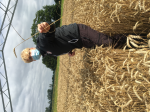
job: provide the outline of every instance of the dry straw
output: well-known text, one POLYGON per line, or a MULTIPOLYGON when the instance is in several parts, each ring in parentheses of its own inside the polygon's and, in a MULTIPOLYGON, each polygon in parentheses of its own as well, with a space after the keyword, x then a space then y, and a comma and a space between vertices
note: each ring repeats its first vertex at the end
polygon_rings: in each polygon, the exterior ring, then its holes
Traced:
MULTIPOLYGON (((96 49, 87 49, 83 48, 82 51, 76 50, 76 56, 72 58, 69 63, 71 63, 68 70, 62 73, 64 74, 68 74, 69 86, 67 90, 68 92, 67 103, 61 112, 64 111, 68 111, 91 112, 125 112, 134 111, 138 112, 145 111, 150 111, 150 61, 150 50, 148 47, 148 43, 150 24, 150 0, 68 0, 64 2, 64 13, 67 13, 73 7, 78 7, 77 10, 63 19, 64 24, 76 23, 85 24, 96 30, 110 35, 119 34, 133 34, 127 36, 127 43, 124 49, 114 49, 110 47, 106 48, 101 47, 96 47, 96 49), (138 36, 142 34, 145 36, 138 36), (81 6, 79 4, 85 4, 81 6), (128 47, 129 49, 125 49, 128 47)), ((64 61, 65 65, 68 61, 64 61)), ((65 56, 64 60, 67 58, 65 56)), ((59 111, 59 104, 58 109, 59 111)))
POLYGON ((79 1, 75 1, 75 5, 77 4, 79 8, 78 7, 78 11, 75 11, 74 14, 73 21, 77 22, 78 23, 82 23, 86 24, 99 31, 106 33, 106 34, 127 33, 133 34, 133 33, 137 34, 144 33, 148 33, 149 31, 150 25, 150 21, 149 17, 150 13, 150 1, 148 0, 104 0, 88 0, 82 1, 84 0, 77 0, 79 1), (78 5, 79 3, 83 3, 84 1, 85 5, 83 6, 78 5))
MULTIPOLYGON (((69 99, 74 99, 71 96, 75 95, 74 101, 76 105, 80 105, 80 111, 89 111, 89 112, 98 110, 101 112, 109 111, 113 112, 122 111, 144 111, 149 109, 148 105, 150 105, 150 96, 149 92, 150 88, 150 82, 149 61, 150 53, 144 53, 140 51, 142 50, 132 50, 128 51, 128 50, 125 51, 117 49, 107 48, 103 48, 102 46, 92 50, 88 49, 83 49, 84 58, 80 57, 81 54, 77 54, 76 60, 73 61, 70 69, 72 72, 69 76, 73 77, 71 78, 69 77, 70 82, 69 85, 71 85, 72 94, 69 99)), ((146 49, 142 51, 149 52, 150 52, 148 49, 146 49)))

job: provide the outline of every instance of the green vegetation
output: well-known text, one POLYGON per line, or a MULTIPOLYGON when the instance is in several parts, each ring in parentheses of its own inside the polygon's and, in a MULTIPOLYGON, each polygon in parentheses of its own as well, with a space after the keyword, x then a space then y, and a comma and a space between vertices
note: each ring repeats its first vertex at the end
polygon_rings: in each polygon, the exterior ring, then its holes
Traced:
MULTIPOLYGON (((31 35, 34 35, 37 31, 38 33, 37 29, 37 25, 41 23, 42 22, 53 22, 60 18, 60 12, 61 14, 60 10, 61 10, 60 8, 60 4, 59 3, 54 5, 47 5, 42 7, 44 8, 36 12, 36 16, 34 20, 33 19, 33 23, 31 29, 31 35)), ((36 40, 38 36, 38 34, 32 37, 34 43, 36 44, 36 40)), ((60 21, 59 21, 55 23, 55 27, 59 27, 60 25, 60 21)))
POLYGON ((48 95, 47 95, 49 102, 48 103, 50 104, 48 108, 47 106, 45 112, 57 112, 57 103, 58 89, 58 80, 59 66, 59 56, 57 59, 57 63, 56 72, 55 70, 53 74, 54 74, 56 75, 53 75, 52 80, 52 85, 51 83, 49 87, 51 88, 47 90, 48 95))
MULTIPOLYGON (((55 73, 54 85, 53 87, 54 89, 53 94, 52 97, 53 95, 52 102, 52 112, 57 112, 57 103, 58 89, 58 81, 59 67, 59 56, 57 59, 57 65, 55 73)), ((61 0, 61 18, 63 15, 63 6, 64 0, 61 0)), ((60 21, 60 26, 62 26, 62 18, 60 21)))
MULTIPOLYGON (((63 6, 64 0, 61 0, 61 17, 63 16, 63 6)), ((61 19, 60 24, 61 27, 62 25, 62 19, 61 19)))
POLYGON ((51 83, 49 87, 51 88, 47 90, 48 95, 47 95, 49 102, 48 103, 50 104, 48 108, 47 106, 45 112, 57 112, 57 103, 58 89, 58 80, 59 66, 59 56, 57 59, 57 64, 56 71, 55 71, 52 73, 56 75, 53 75, 52 80, 52 85, 51 83))
MULTIPOLYGON (((45 112, 57 112, 57 98, 58 94, 57 90, 58 86, 58 81, 59 65, 59 57, 55 57, 47 55, 42 59, 43 64, 45 64, 47 68, 50 68, 53 72, 52 80, 52 84, 49 85, 50 88, 47 91, 47 97, 49 101, 49 105, 50 106, 46 107, 45 112)), ((59 19, 62 14, 62 9, 61 11, 63 4, 64 0, 61 0, 61 3, 59 2, 60 0, 54 0, 56 4, 54 5, 47 5, 42 7, 44 8, 36 12, 36 16, 34 20, 33 19, 33 23, 31 29, 31 35, 34 35, 37 31, 38 33, 37 29, 37 25, 41 23, 42 22, 47 22, 45 21, 52 22, 53 22, 59 19), (60 5, 62 6, 61 7, 60 9, 60 5)), ((56 28, 62 25, 60 22, 61 22, 61 20, 57 22, 56 21, 55 26, 56 28)), ((36 44, 36 40, 38 36, 39 35, 37 35, 32 38, 34 43, 36 44)))
POLYGON ((58 81, 59 67, 59 56, 57 59, 57 65, 55 73, 54 83, 53 87, 54 89, 53 94, 52 97, 53 95, 52 102, 52 111, 50 112, 57 112, 57 103, 58 89, 58 81))
MULTIPOLYGON (((37 31, 38 33, 37 29, 37 25, 41 23, 42 22, 53 22, 60 18, 60 13, 61 13, 60 9, 61 11, 59 0, 54 0, 56 4, 54 5, 49 5, 43 6, 43 9, 42 9, 38 11, 37 11, 35 15, 36 15, 35 20, 34 18, 33 23, 31 29, 31 35, 34 35, 37 31)), ((42 60, 43 64, 45 64, 47 68, 49 68, 53 71, 57 70, 56 69, 57 63, 57 57, 53 57, 53 56, 46 55, 42 60)), ((36 41, 39 34, 36 35, 32 37, 34 44, 36 44, 36 41)), ((55 23, 55 26, 56 28, 60 26, 60 21, 59 21, 55 23)))
MULTIPOLYGON (((57 65, 55 73, 54 86, 53 87, 54 89, 52 97, 53 95, 54 97, 52 99, 52 112, 57 112, 57 103, 58 89, 58 81, 59 67, 59 56, 57 59, 57 65)), ((61 0, 61 18, 63 15, 63 6, 64 0, 61 0)), ((62 20, 60 20, 60 26, 62 26, 62 20)))
POLYGON ((57 70, 56 69, 57 61, 57 57, 47 55, 42 59, 42 63, 46 65, 46 67, 51 69, 53 71, 57 70))
MULTIPOLYGON (((46 107, 45 112, 57 112, 57 104, 58 88, 58 81, 59 65, 59 57, 55 57, 47 55, 42 59, 42 63, 46 65, 46 67, 51 69, 53 72, 52 80, 52 84, 49 85, 50 88, 47 91, 47 97, 49 101, 49 105, 50 106, 46 107)), ((34 35, 37 31, 38 33, 37 29, 37 25, 41 23, 42 22, 47 22, 45 21, 52 22, 53 22, 59 19, 61 14, 62 17, 63 11, 63 6, 64 0, 62 0, 60 1, 62 2, 58 2, 61 0, 55 0, 54 0, 56 4, 54 5, 47 5, 42 7, 44 8, 36 12, 36 17, 33 21, 33 23, 31 29, 31 35, 34 35), (61 9, 60 7, 61 4, 61 9)), ((55 23, 55 27, 58 27, 62 25, 62 20, 59 21, 55 23)), ((38 36, 39 35, 37 35, 32 38, 34 43, 36 44, 36 40, 38 36)))

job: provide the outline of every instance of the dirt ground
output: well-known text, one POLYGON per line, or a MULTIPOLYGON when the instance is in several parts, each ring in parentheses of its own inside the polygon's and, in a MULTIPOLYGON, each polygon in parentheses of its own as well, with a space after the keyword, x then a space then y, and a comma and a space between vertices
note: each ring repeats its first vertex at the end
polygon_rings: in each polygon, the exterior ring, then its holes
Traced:
MULTIPOLYGON (((59 68, 58 85, 58 89, 57 106, 57 112, 81 112, 81 111, 76 104, 76 100, 75 102, 76 96, 74 96, 74 93, 78 91, 74 91, 76 86, 73 84, 78 81, 75 79, 79 79, 80 75, 79 76, 75 76, 75 74, 73 74, 71 69, 70 68, 76 64, 72 61, 76 60, 77 57, 78 59, 79 61, 80 59, 78 57, 82 57, 82 53, 84 53, 80 50, 76 50, 76 55, 73 57, 69 57, 67 54, 65 55, 60 56, 60 64, 59 68)), ((65 0, 64 3, 63 14, 65 15, 62 20, 62 25, 67 25, 73 23, 74 23, 73 18, 73 13, 67 14, 69 10, 67 9, 73 10, 73 6, 74 2, 70 0, 65 0)), ((75 70, 74 72, 76 72, 75 70)))

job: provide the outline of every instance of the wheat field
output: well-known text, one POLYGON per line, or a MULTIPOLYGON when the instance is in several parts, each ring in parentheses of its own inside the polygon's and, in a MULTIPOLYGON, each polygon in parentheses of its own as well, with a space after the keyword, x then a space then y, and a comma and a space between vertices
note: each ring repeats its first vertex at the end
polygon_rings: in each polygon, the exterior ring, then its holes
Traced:
MULTIPOLYGON (((137 47, 142 49, 133 49, 127 41, 127 44, 130 49, 114 49, 110 47, 103 48, 102 46, 97 46, 96 49, 88 49, 84 48, 80 49, 75 49, 76 55, 70 58, 67 54, 60 56, 60 63, 58 81, 58 87, 57 110, 59 112, 150 112, 150 60, 150 50, 148 47, 148 40, 149 36, 147 36, 143 44, 137 47)), ((63 13, 64 17, 62 20, 62 25, 67 25, 73 23, 78 23, 85 24, 96 30, 104 33, 110 35, 116 34, 131 33, 136 35, 141 34, 149 34, 150 24, 150 0, 85 0, 65 0, 64 2, 63 13)), ((133 37, 128 39, 133 46, 137 46, 137 44, 133 37)))

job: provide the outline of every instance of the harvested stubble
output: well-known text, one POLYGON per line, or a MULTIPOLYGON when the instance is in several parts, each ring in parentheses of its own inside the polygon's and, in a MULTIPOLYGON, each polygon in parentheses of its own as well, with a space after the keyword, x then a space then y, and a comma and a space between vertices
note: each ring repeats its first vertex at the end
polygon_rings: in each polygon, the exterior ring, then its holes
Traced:
MULTIPOLYGON (((131 49, 127 50, 112 49, 111 47, 107 48, 102 48, 102 46, 95 49, 88 49, 76 50, 76 55, 69 60, 69 56, 65 55, 61 57, 59 78, 61 75, 61 79, 59 80, 58 101, 57 111, 60 112, 112 112, 122 111, 126 112, 133 111, 137 112, 150 111, 150 68, 149 54, 150 50, 146 48, 139 50, 135 50, 131 49), (66 81, 66 86, 61 87, 60 85, 62 85, 61 80, 64 76, 66 81), (63 98, 65 103, 60 103, 60 99, 63 98), (62 96, 63 93, 66 97, 62 96), (64 89, 64 93, 63 92, 62 88, 64 89)), ((68 0, 64 2, 64 14, 68 14, 63 20, 64 25, 70 24, 75 22, 85 24, 98 31, 106 33, 111 35, 119 33, 133 33, 138 35, 142 33, 147 34, 149 33, 150 25, 150 0, 68 0), (69 14, 68 13, 75 8, 77 8, 73 13, 69 14)))

